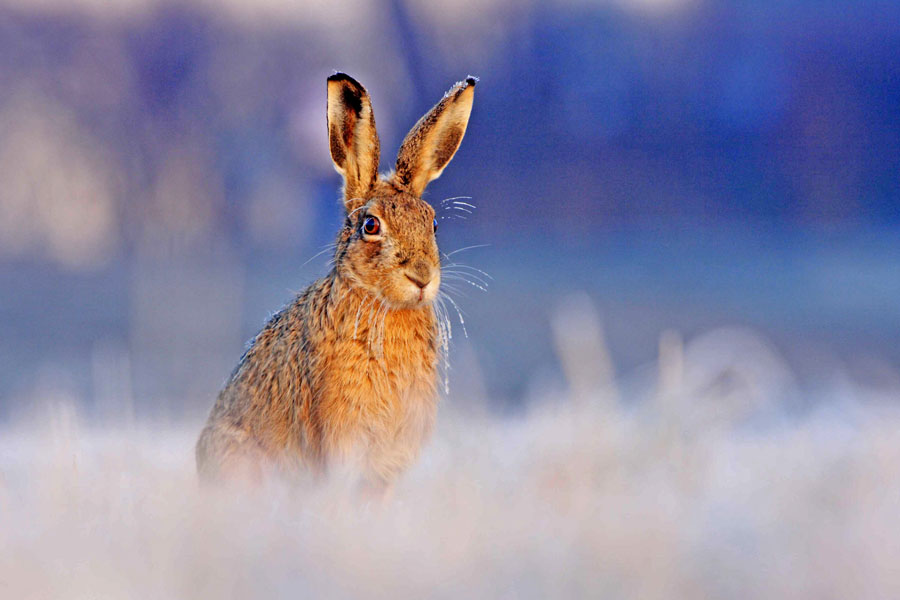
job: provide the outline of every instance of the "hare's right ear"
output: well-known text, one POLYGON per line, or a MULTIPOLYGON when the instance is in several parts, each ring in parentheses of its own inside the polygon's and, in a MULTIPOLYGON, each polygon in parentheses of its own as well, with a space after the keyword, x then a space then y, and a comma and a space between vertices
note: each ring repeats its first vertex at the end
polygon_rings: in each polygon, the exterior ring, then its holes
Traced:
POLYGON ((377 177, 380 149, 371 102, 365 88, 351 77, 343 73, 337 73, 327 78, 327 116, 330 151, 336 170, 344 176, 344 203, 348 212, 365 203, 365 196, 377 177))
POLYGON ((421 196, 427 184, 438 177, 457 151, 467 127, 474 98, 474 89, 477 79, 470 76, 465 80, 456 84, 445 95, 442 100, 420 119, 402 142, 397 161, 395 178, 409 189, 414 196, 421 196))

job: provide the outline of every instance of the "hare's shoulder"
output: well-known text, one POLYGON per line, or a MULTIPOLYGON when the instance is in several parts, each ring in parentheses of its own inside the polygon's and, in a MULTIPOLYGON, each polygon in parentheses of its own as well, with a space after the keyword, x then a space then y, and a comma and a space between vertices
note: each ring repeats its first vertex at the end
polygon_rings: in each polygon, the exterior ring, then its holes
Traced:
POLYGON ((256 336, 249 342, 238 366, 255 353, 302 341, 317 324, 324 312, 330 289, 333 284, 331 277, 323 277, 313 283, 290 302, 270 316, 266 323, 256 336))
POLYGON ((310 337, 322 337, 321 334, 312 336, 309 331, 319 329, 314 322, 322 311, 318 306, 328 284, 324 279, 315 282, 281 309, 271 315, 263 327, 248 343, 238 363, 230 375, 224 388, 220 394, 220 403, 230 404, 237 398, 251 394, 271 394, 275 391, 269 388, 283 388, 284 378, 295 378, 307 369, 301 363, 307 360, 312 351, 310 337))

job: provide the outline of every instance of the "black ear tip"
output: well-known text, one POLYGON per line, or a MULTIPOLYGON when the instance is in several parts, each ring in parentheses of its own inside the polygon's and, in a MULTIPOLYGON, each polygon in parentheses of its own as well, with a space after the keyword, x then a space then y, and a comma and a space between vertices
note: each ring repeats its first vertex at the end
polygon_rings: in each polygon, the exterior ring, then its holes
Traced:
POLYGON ((353 86, 359 88, 363 87, 355 79, 345 73, 341 72, 336 72, 327 78, 327 82, 332 83, 330 82, 348 83, 353 86))
POLYGON ((474 76, 469 75, 466 79, 466 83, 470 86, 475 86, 476 84, 479 80, 479 78, 474 76))

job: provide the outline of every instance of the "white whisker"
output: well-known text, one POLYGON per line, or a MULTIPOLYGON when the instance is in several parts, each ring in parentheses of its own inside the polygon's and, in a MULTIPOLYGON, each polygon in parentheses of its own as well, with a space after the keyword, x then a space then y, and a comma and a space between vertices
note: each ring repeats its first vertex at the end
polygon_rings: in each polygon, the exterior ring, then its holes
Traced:
POLYGON ((478 207, 475 205, 470 203, 464 202, 452 202, 452 205, 457 206, 463 206, 468 207, 472 209, 476 209, 478 207))
POLYGON ((465 251, 473 249, 487 247, 491 244, 477 244, 479 245, 474 245, 458 249, 444 255, 449 259, 455 254, 465 251))
POLYGON ((466 264, 453 262, 448 264, 442 265, 443 268, 463 268, 471 270, 476 272, 493 281, 494 279, 490 274, 480 269, 471 266, 466 264))
POLYGON ((443 282, 442 285, 442 289, 451 291, 461 296, 465 297, 465 294, 460 289, 453 285, 449 283, 443 282))
POLYGON ((389 311, 389 307, 387 305, 382 315, 380 332, 379 343, 379 353, 380 357, 384 358, 384 345, 386 330, 386 317, 389 311))
POLYGON ((459 281, 467 284, 480 290, 480 291, 487 292, 487 288, 484 286, 464 278, 459 278, 447 277, 454 281, 459 281))
POLYGON ((373 302, 369 312, 368 327, 367 344, 370 350, 372 349, 373 341, 373 336, 375 329, 374 325, 377 321, 377 316, 385 304, 383 300, 379 300, 380 304, 376 310, 373 302))
POLYGON ((445 394, 449 394, 449 373, 450 369, 449 358, 449 345, 452 338, 452 333, 449 320, 442 296, 442 292, 438 294, 434 307, 439 339, 440 361, 444 391, 445 394))
POLYGON ((473 198, 469 196, 455 196, 457 197, 452 197, 444 199, 439 203, 442 205, 458 200, 470 200, 473 198))
POLYGON ((477 282, 486 289, 490 284, 479 276, 469 272, 450 270, 443 270, 442 273, 456 278, 470 282, 477 282))
MULTIPOLYGON (((300 267, 301 269, 311 262, 311 261, 325 253, 336 248, 336 243, 331 243, 326 246, 320 251, 315 254, 303 263, 300 267)), ((333 263, 333 257, 328 261, 333 263)))
POLYGON ((467 273, 464 271, 443 271, 444 275, 442 276, 461 281, 465 281, 465 282, 475 286, 486 292, 488 287, 490 284, 479 276, 472 273, 467 273))
POLYGON ((465 337, 468 338, 467 331, 465 325, 463 314, 458 306, 451 296, 445 295, 446 299, 450 301, 452 305, 455 309, 458 315, 460 323, 462 327, 465 337))
POLYGON ((364 302, 367 307, 371 303, 373 303, 375 299, 375 295, 370 295, 368 299, 364 298, 361 298, 359 307, 357 311, 354 327, 353 339, 356 339, 357 335, 359 321, 364 302))
MULTIPOLYGON (((349 219, 351 218, 353 214, 362 209, 366 207, 366 204, 363 204, 363 205, 359 207, 348 213, 346 218, 349 219)), ((350 200, 364 200, 361 198, 357 198, 350 200)))

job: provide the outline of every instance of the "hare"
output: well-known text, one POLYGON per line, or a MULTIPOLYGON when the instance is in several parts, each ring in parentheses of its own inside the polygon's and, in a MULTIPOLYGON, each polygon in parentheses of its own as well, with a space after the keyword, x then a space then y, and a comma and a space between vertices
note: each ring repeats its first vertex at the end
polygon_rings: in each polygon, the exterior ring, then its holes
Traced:
POLYGON ((218 397, 195 448, 198 472, 203 480, 259 479, 272 468, 280 472, 324 474, 330 465, 350 462, 358 467, 363 486, 386 489, 414 461, 435 420, 438 368, 444 333, 433 306, 441 283, 441 262, 435 235, 437 228, 434 209, 421 198, 427 184, 441 174, 461 144, 472 108, 476 78, 470 77, 454 86, 404 137, 393 173, 378 175, 379 143, 369 94, 356 80, 341 72, 327 78, 327 122, 331 157, 343 180, 344 223, 337 236, 332 270, 270 319, 248 348, 218 397))

